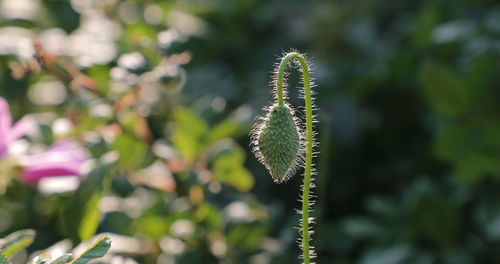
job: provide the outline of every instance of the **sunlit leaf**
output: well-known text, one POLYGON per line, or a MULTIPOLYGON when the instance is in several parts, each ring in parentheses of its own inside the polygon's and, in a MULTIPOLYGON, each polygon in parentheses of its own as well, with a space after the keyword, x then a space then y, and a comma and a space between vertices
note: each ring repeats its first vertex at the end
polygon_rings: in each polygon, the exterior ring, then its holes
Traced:
POLYGON ((11 264, 10 260, 5 256, 1 250, 0 251, 0 264, 11 264))
POLYGON ((231 148, 224 150, 220 153, 218 155, 214 161, 214 166, 228 166, 239 165, 243 163, 245 161, 246 155, 243 149, 240 147, 233 145, 231 148))
POLYGON ((101 192, 96 191, 92 195, 91 199, 86 203, 84 211, 84 215, 80 224, 80 228, 78 230, 80 239, 86 240, 92 237, 95 233, 98 227, 100 218, 101 216, 101 212, 99 208, 99 203, 102 195, 101 192))
POLYGON ((95 65, 88 69, 88 74, 91 78, 97 82, 97 87, 100 93, 106 93, 108 89, 109 85, 108 83, 110 79, 109 74, 109 66, 103 65, 95 65))
POLYGON ((102 236, 91 246, 84 252, 79 256, 69 263, 76 264, 83 264, 87 263, 93 259, 103 257, 111 247, 111 240, 110 238, 106 236, 102 236))
POLYGON ((168 233, 169 229, 169 222, 168 224, 164 217, 156 216, 148 216, 142 218, 138 220, 134 223, 135 227, 135 229, 139 232, 144 233, 148 235, 153 238, 158 239, 164 234, 168 233))
POLYGON ((75 195, 69 202, 66 209, 67 210, 65 218, 61 219, 62 225, 73 239, 85 240, 94 235, 100 221, 100 217, 101 213, 98 205, 103 192, 111 184, 112 172, 109 165, 105 164, 99 163, 93 171, 84 179, 75 195))
POLYGON ((33 242, 35 235, 35 230, 20 230, 9 235, 3 239, 3 243, 1 244, 0 249, 6 257, 12 257, 16 253, 21 250, 29 246, 33 242))
POLYGON ((205 139, 208 128, 206 123, 192 111, 183 107, 178 107, 173 110, 174 128, 171 139, 174 145, 181 153, 186 160, 194 160, 203 148, 205 143, 205 139))
POLYGON ((111 146, 112 149, 116 150, 120 153, 119 164, 122 168, 130 169, 130 170, 138 168, 141 166, 147 154, 148 148, 145 142, 141 140, 131 136, 124 133, 119 135, 111 146))
POLYGON ((63 264, 70 263, 72 258, 72 254, 63 254, 63 255, 59 257, 50 263, 53 264, 63 264))
POLYGON ((30 264, 49 264, 51 260, 51 258, 49 254, 47 253, 43 253, 33 258, 30 262, 30 264))
POLYGON ((233 187, 241 191, 248 191, 253 187, 254 183, 254 179, 252 175, 243 165, 245 157, 244 151, 238 147, 234 147, 230 149, 223 152, 214 160, 213 165, 213 171, 215 179, 223 183, 233 187))
POLYGON ((181 126, 184 130, 190 129, 195 135, 200 135, 206 132, 208 128, 206 124, 203 119, 202 119, 195 113, 191 110, 187 108, 183 107, 178 107, 174 109, 172 114, 177 126, 181 126))
POLYGON ((77 135, 82 132, 96 127, 101 126, 106 124, 107 120, 106 118, 98 117, 94 116, 89 109, 87 110, 81 110, 83 111, 79 113, 79 122, 78 124, 74 129, 71 134, 73 135, 77 135))
POLYGON ((208 203, 203 203, 199 205, 194 213, 193 217, 194 221, 199 222, 203 222, 207 223, 209 229, 216 230, 220 229, 223 225, 222 221, 222 217, 220 212, 217 207, 214 206, 208 203))
POLYGON ((214 142, 221 139, 229 137, 235 138, 243 132, 244 128, 241 122, 234 118, 227 118, 213 127, 211 129, 209 135, 209 142, 214 142))

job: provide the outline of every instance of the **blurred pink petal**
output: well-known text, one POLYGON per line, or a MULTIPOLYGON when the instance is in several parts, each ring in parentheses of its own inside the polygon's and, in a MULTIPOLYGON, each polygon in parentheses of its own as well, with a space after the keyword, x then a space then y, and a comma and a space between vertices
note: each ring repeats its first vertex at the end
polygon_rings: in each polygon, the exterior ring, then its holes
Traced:
MULTIPOLYGON (((89 158, 86 152, 75 142, 71 140, 66 140, 57 143, 48 148, 45 152, 35 155, 24 157, 20 162, 23 167, 22 180, 28 183, 35 183, 45 177, 70 176, 80 176, 82 164, 89 158)), ((7 101, 0 96, 0 157, 5 153, 10 143, 26 134, 34 125, 34 120, 24 117, 12 127, 12 122, 11 115, 7 101)))
POLYGON ((8 104, 4 98, 0 97, 0 157, 6 151, 9 141, 9 136, 11 128, 11 122, 12 124, 11 116, 8 104))
POLYGON ((60 167, 48 168, 28 169, 23 172, 22 180, 27 183, 36 183, 43 178, 49 177, 66 176, 74 176, 79 175, 79 171, 71 168, 64 168, 64 166, 60 167))
POLYGON ((28 156, 20 163, 24 167, 21 178, 24 182, 31 183, 36 183, 41 179, 46 177, 69 176, 81 176, 81 169, 84 162, 89 159, 87 153, 75 141, 69 140, 64 140, 53 145, 44 152, 37 155, 28 156))
POLYGON ((30 118, 25 117, 18 122, 12 127, 12 122, 11 115, 7 101, 4 98, 0 97, 0 158, 5 153, 11 142, 25 135, 28 131, 34 127, 34 121, 30 118))
POLYGON ((35 122, 32 118, 28 117, 25 117, 20 120, 13 126, 12 127, 9 134, 8 142, 11 142, 25 135, 27 132, 35 127, 35 122))

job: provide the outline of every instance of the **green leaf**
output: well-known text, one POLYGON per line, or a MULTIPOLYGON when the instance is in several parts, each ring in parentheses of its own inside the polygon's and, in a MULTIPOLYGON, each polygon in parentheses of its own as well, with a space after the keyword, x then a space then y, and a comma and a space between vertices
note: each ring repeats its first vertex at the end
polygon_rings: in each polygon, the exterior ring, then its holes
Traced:
POLYGON ((260 246, 266 235, 268 231, 266 226, 256 223, 249 223, 243 224, 236 225, 228 231, 227 238, 230 244, 241 246, 247 250, 254 250, 260 246))
POLYGON ((80 13, 76 12, 72 6, 70 2, 64 1, 47 1, 43 3, 45 8, 44 8, 50 17, 50 18, 54 20, 52 23, 56 22, 55 26, 62 29, 67 33, 72 32, 79 27, 80 23, 80 17, 81 17, 80 13))
POLYGON ((99 208, 99 204, 104 190, 108 189, 112 178, 111 171, 109 165, 99 165, 86 179, 82 184, 78 194, 84 197, 81 201, 85 201, 84 203, 79 205, 81 211, 81 215, 79 215, 78 236, 83 241, 87 240, 95 234, 99 224, 101 216, 101 212, 99 208))
POLYGON ((435 7, 431 6, 426 6, 428 7, 424 7, 419 11, 414 23, 414 27, 412 39, 414 45, 420 48, 424 48, 432 44, 432 40, 431 35, 432 32, 439 22, 439 12, 435 7))
POLYGON ((101 216, 101 212, 98 206, 101 198, 102 194, 101 192, 94 192, 91 198, 85 206, 84 212, 84 216, 80 224, 79 232, 79 236, 81 240, 86 240, 92 237, 95 233, 98 227, 100 218, 101 216))
POLYGON ((0 249, 6 257, 12 257, 16 253, 21 250, 29 246, 33 241, 36 234, 34 230, 30 230, 21 230, 13 233, 9 235, 3 239, 3 243, 1 244, 0 249))
POLYGON ((500 162, 498 162, 498 158, 494 159, 485 155, 481 155, 480 153, 467 153, 468 155, 456 163, 455 170, 455 174, 458 180, 462 183, 473 183, 478 181, 488 176, 494 175, 498 175, 498 172, 500 172, 500 162))
POLYGON ((160 239, 163 235, 168 233, 170 227, 164 217, 152 215, 150 216, 144 216, 137 220, 134 224, 134 230, 140 233, 144 233, 153 239, 160 239))
POLYGON ((240 147, 236 145, 232 145, 231 148, 223 150, 221 153, 219 153, 214 161, 214 167, 225 166, 223 167, 242 165, 245 160, 245 155, 246 157, 244 150, 240 147))
POLYGON ((207 132, 208 128, 206 123, 195 113, 189 109, 184 107, 178 107, 173 110, 173 118, 176 123, 177 127, 183 129, 181 130, 190 131, 196 135, 202 135, 207 132))
POLYGON ((111 169, 112 164, 105 164, 99 162, 89 175, 81 182, 80 186, 75 195, 71 197, 64 207, 63 217, 60 218, 60 223, 61 229, 65 232, 64 235, 74 240, 86 240, 94 235, 100 220, 100 215, 101 213, 98 207, 98 203, 102 195, 103 191, 108 189, 115 171, 111 169))
POLYGON ((468 70, 464 77, 464 81, 469 88, 473 91, 470 96, 470 100, 474 103, 473 107, 478 116, 486 118, 490 115, 496 116, 498 104, 498 97, 494 96, 497 87, 495 86, 498 81, 498 76, 500 76, 500 70, 496 65, 497 63, 494 56, 488 53, 484 53, 476 58, 474 60, 470 65, 468 70))
POLYGON ((106 236, 102 236, 91 246, 84 252, 79 256, 69 263, 74 264, 83 264, 87 263, 93 259, 103 257, 107 252, 111 246, 111 240, 110 238, 106 236))
POLYGON ((209 230, 221 230, 223 223, 221 213, 218 208, 211 204, 204 202, 206 203, 201 203, 196 209, 196 210, 193 215, 193 220, 198 223, 204 222, 209 230))
MULTIPOLYGON (((85 131, 94 129, 95 128, 99 126, 106 125, 108 121, 107 118, 99 117, 94 116, 91 112, 90 109, 82 109, 82 111, 80 115, 79 116, 79 120, 78 125, 73 128, 71 134, 70 132, 70 136, 75 136, 79 135, 85 131)), ((82 108, 85 106, 82 101, 82 104, 79 106, 82 108)))
POLYGON ((238 120, 234 118, 227 118, 213 127, 210 131, 208 139, 209 143, 211 143, 221 139, 231 137, 235 137, 239 135, 244 129, 243 124, 238 120))
POLYGON ((109 66, 105 65, 93 65, 93 66, 89 68, 87 72, 90 77, 94 80, 95 80, 97 84, 97 88, 100 92, 104 94, 107 92, 109 85, 108 85, 110 77, 109 74, 109 66))
POLYGON ((437 113, 445 117, 457 117, 470 110, 470 97, 469 90, 457 76, 447 68, 435 64, 427 63, 422 68, 420 74, 420 82, 423 88, 428 101, 437 113))
POLYGON ((141 140, 127 134, 120 134, 115 141, 110 147, 120 153, 120 157, 118 162, 121 168, 132 170, 140 167, 142 164, 147 154, 148 148, 146 144, 141 140))
POLYGON ((241 166, 239 167, 229 167, 222 170, 216 170, 216 179, 237 189, 242 192, 248 191, 253 187, 254 183, 254 179, 251 173, 246 169, 241 166))
POLYGON ((460 218, 458 212, 449 196, 445 195, 432 187, 423 191, 416 200, 415 208, 410 217, 411 221, 411 225, 413 232, 422 236, 430 241, 442 246, 449 245, 455 241, 457 235, 459 235, 460 227, 460 218))
POLYGON ((30 264, 49 264, 51 259, 50 255, 47 253, 43 253, 33 258, 30 262, 30 264))
POLYGON ((72 254, 63 254, 63 255, 51 262, 51 264, 65 264, 70 262, 72 258, 72 254))
POLYGON ((467 72, 465 76, 465 80, 467 85, 474 88, 478 95, 485 95, 481 98, 475 98, 476 100, 487 99, 488 92, 493 88, 497 79, 499 73, 498 69, 496 65, 495 57, 488 53, 484 53, 476 58, 474 60, 470 65, 467 72))
POLYGON ((241 191, 248 191, 253 187, 254 183, 254 179, 252 175, 243 165, 245 158, 245 153, 240 147, 234 147, 230 149, 223 152, 214 160, 213 165, 213 171, 215 179, 223 183, 231 186, 241 191))
POLYGON ((0 251, 0 264, 11 264, 10 260, 4 255, 2 251, 0 251))
POLYGON ((498 175, 500 172, 500 149, 500 126, 497 121, 492 122, 484 122, 479 126, 474 126, 467 124, 458 124, 445 128, 439 135, 434 143, 434 151, 438 157, 451 162, 454 166, 455 174, 460 181, 466 183, 474 182, 490 175, 498 175))
POLYGON ((171 139, 174 145, 180 152, 185 159, 192 161, 198 156, 205 146, 205 137, 208 130, 208 126, 202 119, 189 109, 182 107, 178 107, 174 109, 172 114, 175 124, 171 139))

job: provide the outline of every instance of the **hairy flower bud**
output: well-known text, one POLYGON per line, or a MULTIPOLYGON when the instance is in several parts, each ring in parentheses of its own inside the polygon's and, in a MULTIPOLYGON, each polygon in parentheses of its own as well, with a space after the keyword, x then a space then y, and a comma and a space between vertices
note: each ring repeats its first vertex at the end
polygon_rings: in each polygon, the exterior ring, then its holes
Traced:
POLYGON ((312 264, 311 260, 315 257, 314 249, 310 244, 310 236, 313 232, 309 224, 314 220, 309 213, 309 208, 313 202, 311 196, 313 173, 314 137, 313 124, 314 118, 313 111, 314 107, 311 88, 313 85, 310 74, 310 64, 304 54, 292 50, 284 55, 276 66, 273 83, 274 87, 275 103, 269 109, 265 117, 260 117, 260 121, 254 127, 251 134, 253 150, 259 161, 265 165, 275 182, 280 183, 285 181, 292 176, 298 167, 304 167, 304 180, 302 191, 302 197, 301 220, 299 245, 302 251, 303 264, 312 264), (299 119, 295 118, 294 112, 285 101, 286 95, 286 87, 285 78, 287 67, 294 61, 302 73, 305 122, 305 133, 302 134, 299 124, 299 119))
POLYGON ((256 126, 253 137, 255 146, 254 151, 259 160, 266 166, 275 182, 283 182, 292 176, 301 161, 302 147, 302 138, 298 124, 298 122, 294 116, 292 109, 287 104, 282 105, 274 104, 269 110, 266 116, 263 118, 261 123, 256 126))

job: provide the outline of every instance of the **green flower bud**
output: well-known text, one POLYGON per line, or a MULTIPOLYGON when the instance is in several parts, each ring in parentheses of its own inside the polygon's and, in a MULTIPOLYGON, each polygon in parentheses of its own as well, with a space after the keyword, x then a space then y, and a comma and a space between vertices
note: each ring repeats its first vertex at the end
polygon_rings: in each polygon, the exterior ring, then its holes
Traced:
POLYGON ((280 183, 289 179, 295 172, 302 159, 302 138, 298 124, 298 122, 294 116, 292 109, 287 104, 282 105, 274 104, 258 126, 254 130, 254 151, 257 157, 269 171, 274 181, 280 183))

